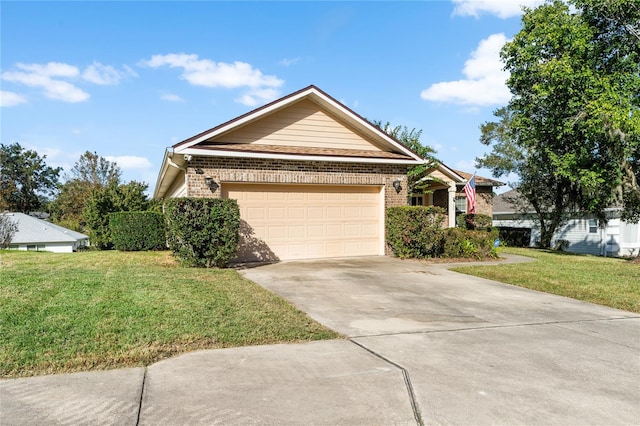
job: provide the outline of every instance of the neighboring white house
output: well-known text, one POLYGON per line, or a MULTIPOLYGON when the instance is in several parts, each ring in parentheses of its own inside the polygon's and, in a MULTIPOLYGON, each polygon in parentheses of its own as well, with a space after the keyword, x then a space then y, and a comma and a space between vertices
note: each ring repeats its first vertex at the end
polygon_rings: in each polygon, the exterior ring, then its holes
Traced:
MULTIPOLYGON (((611 208, 607 212, 609 219, 605 227, 601 229, 594 218, 584 217, 575 217, 568 220, 554 235, 552 241, 552 247, 558 240, 566 240, 570 245, 565 249, 570 252, 609 256, 638 256, 640 252, 640 224, 628 223, 620 219, 620 209, 611 208)), ((530 237, 529 246, 535 246, 540 239, 540 227, 533 209, 529 212, 524 213, 516 211, 509 199, 517 198, 519 195, 515 189, 494 197, 493 226, 503 228, 515 228, 530 231, 530 237)))
POLYGON ((89 245, 89 236, 22 213, 1 213, 5 216, 9 217, 11 221, 17 224, 18 230, 14 236, 8 249, 58 252, 72 252, 78 249, 89 245))

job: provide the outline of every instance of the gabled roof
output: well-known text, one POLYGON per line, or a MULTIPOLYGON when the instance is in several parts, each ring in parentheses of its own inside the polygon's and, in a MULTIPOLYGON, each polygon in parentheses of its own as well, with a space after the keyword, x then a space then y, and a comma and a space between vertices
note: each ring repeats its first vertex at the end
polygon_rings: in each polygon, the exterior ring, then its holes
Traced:
POLYGON ((424 162, 422 158, 396 139, 392 137, 349 108, 315 86, 311 85, 305 88, 274 101, 196 135, 176 144, 172 147, 175 153, 189 153, 191 149, 197 149, 200 144, 259 120, 304 99, 310 100, 348 125, 377 141, 391 150, 399 153, 404 156, 403 160, 409 164, 420 164, 424 162))
MULTIPOLYGON (((513 203, 513 200, 520 199, 521 195, 517 189, 513 189, 498 195, 493 199, 493 214, 504 213, 515 213, 516 209, 513 203)), ((531 206, 530 211, 534 212, 535 211, 531 206)))
POLYGON ((21 213, 2 213, 10 218, 18 226, 18 230, 12 240, 12 244, 27 243, 53 243, 68 242, 72 243, 83 240, 87 240, 90 238, 86 235, 40 219, 21 213))
POLYGON ((335 162, 347 162, 412 165, 424 164, 425 160, 400 142, 315 86, 311 85, 196 135, 177 143, 165 152, 154 193, 154 197, 163 197, 180 173, 185 170, 191 156, 251 158, 289 160, 335 162), (333 120, 371 143, 370 149, 343 149, 339 146, 327 147, 273 145, 267 140, 262 140, 258 143, 230 143, 226 139, 230 135, 248 128, 252 124, 281 112, 299 102, 298 107, 304 102, 310 102, 333 120))
MULTIPOLYGON (((503 182, 496 180, 476 175, 476 186, 491 186, 493 187, 506 185, 503 182)), ((453 170, 465 180, 461 183, 466 183, 473 175, 473 174, 457 170, 453 170)))

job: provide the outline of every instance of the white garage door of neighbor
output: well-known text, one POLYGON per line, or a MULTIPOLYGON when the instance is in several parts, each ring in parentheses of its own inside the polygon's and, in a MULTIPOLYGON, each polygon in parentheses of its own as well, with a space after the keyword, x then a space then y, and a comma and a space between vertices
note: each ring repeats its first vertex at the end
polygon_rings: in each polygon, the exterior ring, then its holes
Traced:
POLYGON ((222 197, 238 200, 241 217, 249 227, 249 235, 244 229, 238 260, 245 261, 306 259, 349 256, 382 255, 384 248, 382 241, 383 194, 380 186, 337 186, 315 185, 251 184, 222 183, 222 197))

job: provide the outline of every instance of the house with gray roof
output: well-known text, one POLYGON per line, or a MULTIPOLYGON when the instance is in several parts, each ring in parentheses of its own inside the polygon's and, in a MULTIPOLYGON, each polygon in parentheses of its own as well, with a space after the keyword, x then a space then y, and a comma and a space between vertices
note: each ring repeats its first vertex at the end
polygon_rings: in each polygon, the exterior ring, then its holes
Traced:
POLYGON ((89 245, 89 236, 63 227, 41 219, 21 213, 1 213, 17 225, 18 229, 9 246, 9 249, 57 252, 63 253, 77 251, 80 247, 85 247, 89 245))
MULTIPOLYGON (((587 214, 577 212, 569 216, 565 223, 557 229, 552 239, 552 246, 556 245, 563 240, 567 245, 566 250, 570 252, 588 254, 610 256, 637 256, 640 252, 640 224, 626 222, 620 218, 621 208, 610 208, 606 210, 608 222, 601 227, 595 218, 587 214)), ((540 238, 540 225, 533 207, 525 203, 525 208, 516 208, 516 204, 522 204, 522 195, 515 189, 499 195, 495 197, 493 205, 493 226, 513 232, 521 232, 527 237, 523 244, 530 246, 536 246, 540 238)))

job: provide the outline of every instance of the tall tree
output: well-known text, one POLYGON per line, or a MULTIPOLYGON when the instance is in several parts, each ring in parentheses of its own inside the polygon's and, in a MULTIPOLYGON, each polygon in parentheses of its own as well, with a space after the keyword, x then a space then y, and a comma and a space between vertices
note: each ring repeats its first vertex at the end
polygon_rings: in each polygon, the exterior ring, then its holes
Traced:
POLYGON ((148 200, 145 192, 148 188, 148 184, 132 181, 126 184, 118 184, 114 182, 106 186, 95 187, 86 201, 83 211, 83 218, 89 231, 91 244, 101 249, 109 249, 113 247, 109 225, 109 213, 123 211, 143 211, 147 209, 148 205, 148 200))
POLYGON ((49 207, 53 220, 62 225, 78 231, 84 231, 86 221, 82 215, 87 201, 93 192, 107 186, 120 184, 121 171, 117 164, 106 159, 93 152, 86 151, 73 166, 70 173, 65 176, 66 181, 60 188, 59 195, 49 207))
POLYGON ((58 186, 61 168, 52 168, 45 163, 46 155, 40 156, 37 152, 23 148, 18 142, 8 145, 0 144, 0 209, 27 213, 41 209, 49 197, 54 194, 58 186))
POLYGON ((372 123, 389 135, 397 140, 427 161, 427 163, 410 167, 407 173, 408 181, 409 197, 416 189, 416 182, 423 177, 425 172, 430 168, 439 162, 435 157, 436 151, 431 147, 421 143, 420 138, 422 134, 422 130, 413 129, 409 130, 408 126, 392 126, 390 122, 382 123, 382 121, 374 120, 372 123))
POLYGON ((524 149, 516 143, 512 135, 512 121, 513 117, 508 108, 504 107, 495 111, 494 116, 499 120, 481 124, 481 142, 486 145, 493 145, 493 152, 475 160, 478 168, 490 168, 494 176, 499 176, 514 173, 520 177, 518 188, 519 196, 509 200, 517 210, 523 213, 535 212, 540 226, 540 239, 539 244, 544 247, 549 247, 555 231, 567 220, 572 209, 576 206, 575 198, 575 188, 569 179, 556 174, 549 157, 545 152, 540 152, 524 149))
POLYGON ((630 220, 640 220, 640 191, 638 187, 640 152, 640 44, 636 35, 640 16, 638 5, 618 0, 574 0, 575 11, 562 1, 549 2, 534 9, 526 9, 522 19, 522 29, 502 50, 501 55, 510 76, 507 83, 513 96, 504 112, 509 122, 484 123, 482 143, 494 144, 493 152, 479 160, 480 164, 494 168, 497 177, 507 171, 519 172, 522 193, 534 207, 536 200, 546 200, 545 204, 554 206, 560 213, 576 207, 594 215, 604 223, 607 219, 605 208, 617 203, 624 207, 624 217, 630 220), (494 167, 510 154, 520 161, 506 160, 507 168, 494 167))
MULTIPOLYGON (((637 178, 639 170, 632 170, 640 152, 640 105, 638 98, 640 87, 640 45, 634 37, 613 36, 608 25, 597 27, 597 21, 608 22, 607 8, 594 6, 603 3, 613 4, 617 0, 589 1, 576 2, 578 7, 574 14, 564 2, 556 1, 525 12, 523 16, 523 28, 503 49, 502 56, 511 75, 507 83, 513 94, 509 107, 514 115, 513 121, 514 135, 520 145, 540 153, 547 154, 558 175, 570 180, 577 188, 576 201, 582 209, 595 215, 602 221, 606 221, 605 209, 617 202, 624 203, 626 216, 640 218, 640 212, 626 201, 638 191, 637 178)), ((636 26, 640 15, 636 6, 636 26)))
POLYGON ((69 176, 69 180, 76 180, 89 183, 93 187, 103 187, 113 183, 119 183, 120 181, 122 172, 116 162, 112 162, 94 152, 86 151, 74 165, 69 176))

